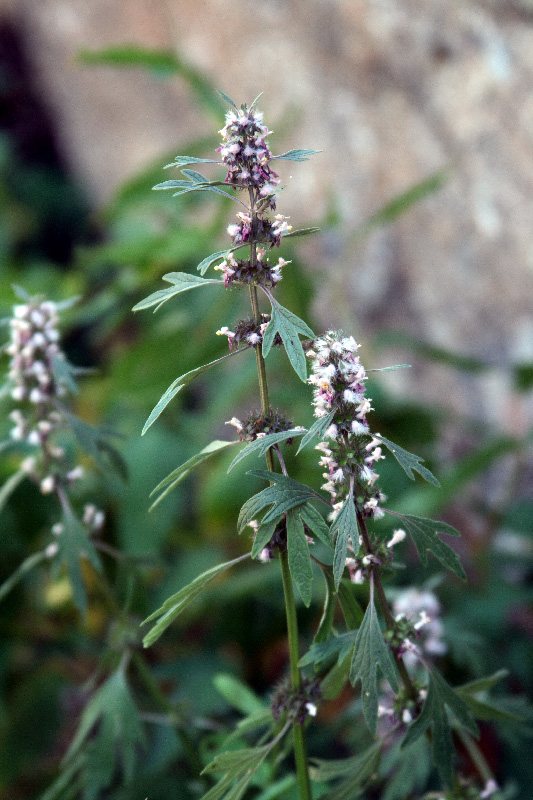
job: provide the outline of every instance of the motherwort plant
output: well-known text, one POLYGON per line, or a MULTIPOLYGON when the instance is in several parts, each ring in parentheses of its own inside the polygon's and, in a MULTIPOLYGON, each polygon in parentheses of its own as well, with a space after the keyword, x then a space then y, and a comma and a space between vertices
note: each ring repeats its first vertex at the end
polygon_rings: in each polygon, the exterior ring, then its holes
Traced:
POLYGON ((240 733, 257 737, 255 745, 221 752, 205 766, 204 774, 218 776, 204 800, 236 800, 261 782, 260 767, 268 759, 279 765, 292 749, 300 800, 315 798, 355 798, 389 784, 387 797, 410 797, 430 786, 443 786, 426 797, 481 800, 500 791, 475 741, 478 731, 474 716, 482 716, 480 693, 492 685, 493 678, 452 689, 434 664, 443 649, 437 599, 427 590, 418 593, 421 604, 397 594, 393 601, 384 588, 383 576, 393 570, 396 547, 410 537, 424 565, 430 552, 460 579, 466 577, 457 556, 440 535, 459 535, 450 525, 388 508, 377 471, 387 451, 413 481, 415 472, 436 487, 439 483, 421 460, 371 428, 372 402, 366 392, 367 372, 358 356, 359 346, 353 337, 333 330, 317 337, 307 323, 279 303, 275 291, 290 263, 278 255, 278 248, 290 237, 313 233, 316 229, 293 230, 287 217, 276 212, 281 188, 277 163, 305 161, 317 151, 299 149, 273 156, 267 137, 271 134, 254 104, 239 107, 224 94, 229 106, 217 159, 180 156, 168 167, 180 167, 184 178, 158 184, 156 190, 174 190, 176 197, 188 192, 207 191, 225 195, 240 206, 235 222, 228 226, 229 245, 201 261, 196 274, 172 272, 163 277, 169 285, 138 303, 134 310, 160 307, 180 293, 206 285, 218 285, 223 290, 242 289, 250 303, 242 318, 216 331, 228 340, 230 352, 177 378, 156 405, 145 426, 144 433, 179 392, 210 367, 249 351, 257 366, 260 410, 228 421, 238 432, 238 441, 214 441, 156 486, 155 506, 196 467, 221 450, 246 443, 230 465, 230 470, 245 457, 263 456, 267 467, 249 472, 267 483, 264 489, 245 502, 235 525, 239 533, 250 527, 254 535, 250 553, 208 570, 173 596, 147 620, 155 623, 143 641, 149 647, 188 605, 218 575, 246 559, 278 560, 284 591, 290 661, 288 678, 274 690, 270 707, 239 724, 240 733), (341 760, 308 760, 304 733, 324 704, 351 682, 368 729, 367 743, 349 759, 341 760), (297 377, 312 387, 315 420, 308 431, 271 407, 266 361, 274 346, 284 348, 297 377), (324 610, 314 640, 301 657, 294 587, 307 607, 311 604, 314 574, 322 573, 326 587, 324 610), (281 447, 299 437, 299 451, 312 444, 317 451, 317 481, 322 472, 322 492, 289 477, 281 447), (478 773, 462 768, 453 751, 459 741, 478 773), (196 170, 200 164, 226 169, 219 179, 210 179, 196 170), (390 787, 401 773, 403 794, 394 794, 390 787), (211 266, 221 277, 203 277, 211 266), (345 626, 342 632, 336 609, 341 610, 345 626), (363 611, 354 592, 367 603, 363 611))

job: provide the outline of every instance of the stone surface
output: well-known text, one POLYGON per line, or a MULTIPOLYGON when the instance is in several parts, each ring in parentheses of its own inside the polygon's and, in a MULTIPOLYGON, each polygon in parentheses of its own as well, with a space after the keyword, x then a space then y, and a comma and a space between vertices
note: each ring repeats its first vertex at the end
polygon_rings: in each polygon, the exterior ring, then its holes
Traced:
MULTIPOLYGON (((322 148, 325 153, 307 164, 287 166, 288 186, 282 206, 295 223, 319 221, 335 199, 340 225, 313 244, 301 243, 311 267, 334 281, 317 300, 317 313, 323 324, 341 324, 361 337, 382 327, 397 327, 432 343, 487 359, 496 369, 481 379, 467 380, 435 366, 418 383, 426 397, 508 427, 525 425, 507 414, 514 395, 507 376, 512 360, 533 361, 533 229, 531 222, 533 199, 533 4, 527 0, 403 0, 195 0, 127 0, 21 0, 7 5, 23 27, 43 91, 51 97, 71 164, 101 203, 126 176, 162 152, 177 150, 181 141, 206 132, 207 124, 182 81, 157 82, 142 72, 80 67, 74 60, 78 48, 134 42, 148 46, 177 47, 182 56, 240 101, 264 91, 262 106, 277 134, 275 149, 296 146, 322 148), (393 224, 359 241, 354 232, 373 211, 415 182, 448 165, 451 178, 442 190, 421 202, 393 224)), ((405 371, 390 378, 403 391, 414 378, 405 371)))

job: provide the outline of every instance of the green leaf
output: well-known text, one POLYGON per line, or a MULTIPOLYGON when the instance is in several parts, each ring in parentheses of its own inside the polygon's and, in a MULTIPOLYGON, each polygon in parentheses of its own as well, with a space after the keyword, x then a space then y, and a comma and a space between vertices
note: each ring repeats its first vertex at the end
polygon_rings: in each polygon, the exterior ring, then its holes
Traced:
POLYGON ((182 169, 182 174, 186 175, 187 177, 195 183, 206 183, 206 184, 210 183, 209 179, 201 173, 195 170, 186 169, 182 169))
POLYGON ((455 691, 462 695, 475 694, 482 692, 487 691, 510 675, 508 669, 501 669, 489 675, 472 681, 457 687, 455 691))
POLYGON ((317 419, 302 439, 300 446, 296 454, 298 455, 303 448, 316 437, 320 441, 324 439, 325 433, 332 423, 337 409, 336 407, 326 415, 317 419))
POLYGON ((250 715, 259 712, 263 713, 265 710, 265 705, 255 693, 244 683, 234 676, 224 673, 220 673, 214 676, 213 682, 216 689, 222 695, 229 705, 246 715, 250 715))
POLYGON ((172 189, 186 189, 191 188, 191 180, 173 179, 159 183, 152 187, 152 191, 158 191, 172 189))
POLYGON ((359 551, 359 531, 353 498, 352 492, 350 492, 330 528, 330 538, 335 544, 333 563, 333 572, 335 587, 338 588, 345 568, 345 563, 348 551, 348 544, 350 539, 356 555, 359 551))
POLYGON ((163 276, 163 280, 172 284, 172 286, 156 291, 135 305, 132 310, 138 311, 155 306, 154 313, 165 303, 178 294, 198 287, 212 284, 224 286, 224 281, 216 279, 206 279, 186 273, 173 272, 163 276))
POLYGON ((268 544, 272 538, 281 516, 270 521, 270 522, 261 524, 256 533, 253 544, 251 553, 253 560, 259 557, 262 551, 268 544))
POLYGON ((350 775, 357 775, 360 779, 361 784, 371 775, 375 772, 379 763, 382 745, 381 741, 376 741, 360 754, 345 759, 329 760, 314 758, 310 758, 311 764, 310 773, 312 780, 325 782, 333 779, 350 775))
POLYGON ((388 755, 384 770, 389 773, 391 767, 395 770, 392 775, 388 774, 384 793, 379 800, 404 800, 408 797, 421 796, 427 784, 432 769, 430 748, 427 739, 423 738, 404 751, 398 745, 394 745, 388 755))
POLYGON ((249 443, 244 447, 234 459, 228 468, 228 473, 232 470, 234 466, 249 455, 255 452, 260 456, 264 456, 273 445, 291 438, 302 435, 306 430, 302 428, 295 428, 285 431, 268 434, 249 443))
POLYGON ((354 586, 350 580, 343 579, 340 584, 337 591, 338 598, 348 629, 355 629, 359 628, 364 618, 364 612, 354 595, 354 586))
POLYGON ((273 344, 276 333, 280 335, 291 363, 300 379, 305 382, 307 378, 306 360, 302 345, 299 339, 299 333, 314 339, 314 334, 307 324, 287 309, 280 305, 270 296, 272 307, 272 316, 264 334, 262 349, 263 357, 267 357, 273 344))
POLYGON ((273 156, 271 160, 281 160, 281 159, 294 161, 297 162, 301 162, 309 160, 309 156, 323 152, 322 150, 298 149, 294 149, 277 156, 273 156))
POLYGON ((495 701, 489 701, 486 696, 488 691, 494 686, 502 680, 506 678, 509 673, 508 670, 502 669, 488 676, 470 682, 462 685, 455 690, 465 701, 475 717, 482 720, 488 720, 518 722, 524 721, 523 717, 509 710, 505 706, 505 698, 499 698, 495 701))
POLYGON ((61 412, 68 422, 78 446, 85 453, 91 457, 102 472, 107 471, 111 466, 123 479, 127 479, 127 467, 120 453, 110 442, 110 437, 119 437, 120 435, 111 430, 90 425, 69 412, 65 408, 61 408, 61 412))
POLYGON ((401 520, 404 527, 413 540, 422 563, 426 566, 428 562, 427 551, 431 551, 444 567, 449 569, 462 579, 466 581, 466 575, 454 550, 439 539, 438 534, 445 534, 453 536, 460 536, 459 532, 451 526, 445 523, 413 515, 401 514, 389 511, 393 515, 401 520))
POLYGON ((79 560, 83 557, 87 559, 97 571, 101 571, 101 564, 97 552, 78 519, 70 510, 65 510, 62 517, 63 530, 56 540, 58 545, 57 559, 60 563, 65 564, 72 589, 74 602, 81 614, 85 614, 87 602, 85 587, 79 560))
POLYGON ((143 625, 158 618, 158 622, 143 639, 144 648, 153 644, 180 613, 220 574, 244 560, 249 555, 245 555, 216 566, 203 573, 193 581, 178 592, 166 600, 160 608, 143 621, 143 625))
POLYGON ((218 89, 216 89, 216 91, 225 102, 232 106, 235 110, 239 111, 238 107, 237 106, 230 96, 218 89))
POLYGON ((386 367, 380 368, 374 368, 366 369, 366 372, 387 372, 405 368, 411 368, 412 365, 408 364, 399 364, 395 365, 391 365, 386 367))
POLYGON ((331 574, 327 571, 322 570, 322 574, 324 578, 326 586, 326 590, 323 611, 319 626, 313 640, 313 644, 323 642, 327 640, 331 633, 333 624, 335 609, 335 604, 336 596, 334 583, 331 574))
POLYGON ((313 642, 308 652, 299 660, 299 666, 304 667, 312 664, 320 668, 326 667, 334 662, 339 663, 353 650, 357 635, 356 631, 349 631, 341 635, 333 634, 325 641, 313 642))
POLYGON ((144 435, 166 407, 178 393, 197 377, 207 371, 207 370, 223 361, 249 349, 248 347, 242 347, 227 354, 207 364, 192 370, 177 378, 168 388, 158 402, 150 414, 145 424, 141 435, 144 435))
POLYGON ((204 275, 208 268, 216 261, 225 259, 232 251, 230 248, 225 250, 219 251, 203 259, 197 268, 201 275, 204 275))
POLYGON ((395 664, 390 651, 384 640, 373 602, 369 602, 363 621, 356 638, 350 676, 351 681, 354 686, 361 679, 363 712, 368 727, 374 737, 376 732, 378 705, 377 672, 378 665, 395 693, 398 689, 395 664))
POLYGON ((289 238, 300 237, 314 234, 321 231, 321 229, 317 227, 311 227, 307 228, 287 231, 282 234, 283 239, 289 238))
POLYGON ((211 163, 222 164, 222 161, 214 159, 210 159, 198 158, 190 156, 177 156, 174 161, 164 166, 164 169, 175 167, 183 167, 192 164, 207 163, 211 163))
POLYGON ((216 185, 206 184, 193 184, 189 182, 188 184, 188 188, 183 188, 173 194, 173 198, 186 193, 197 191, 209 191, 226 197, 242 205, 246 208, 245 204, 235 196, 221 189, 216 185))
POLYGON ((311 499, 322 499, 312 488, 277 473, 273 473, 266 470, 252 470, 247 473, 275 483, 275 485, 267 488, 247 500, 241 509, 238 521, 238 532, 241 533, 245 526, 254 520, 262 509, 269 505, 274 506, 264 517, 263 524, 272 521, 296 506, 301 505, 311 499))
POLYGON ((452 766, 454 749, 450 725, 446 711, 446 707, 450 710, 459 725, 467 730, 475 737, 479 735, 477 726, 464 700, 453 690, 436 670, 430 670, 429 675, 429 684, 426 699, 420 716, 411 724, 403 741, 402 747, 407 747, 418 739, 431 726, 433 730, 432 742, 433 754, 433 760, 439 771, 444 782, 450 787, 453 782, 453 771, 452 766))
POLYGON ((20 469, 12 475, 7 480, 2 486, 0 490, 0 510, 2 510, 16 489, 24 479, 28 477, 27 471, 20 469))
POLYGON ((327 547, 331 548, 332 546, 329 536, 329 527, 320 514, 310 503, 306 503, 299 508, 299 513, 303 521, 307 526, 311 532, 315 534, 327 547))
POLYGON ((431 472, 425 467, 421 465, 422 458, 405 450, 398 445, 379 434, 373 434, 376 439, 383 443, 392 454, 411 480, 415 480, 413 470, 417 472, 428 482, 437 487, 440 487, 440 483, 431 472))
POLYGON ((170 473, 152 490, 150 497, 160 491, 162 492, 156 499, 150 507, 150 511, 154 508, 190 474, 195 469, 218 452, 229 447, 234 446, 240 442, 234 441, 229 441, 215 440, 209 444, 196 455, 192 457, 170 473))
POLYGON ((226 773, 219 781, 201 800, 240 800, 247 788, 253 776, 278 741, 279 737, 276 738, 262 747, 250 748, 228 751, 217 755, 209 765, 204 769, 202 774, 226 773), (233 786, 234 781, 238 781, 233 786))
POLYGON ((305 534, 303 524, 300 517, 293 509, 287 512, 287 542, 289 569, 292 577, 297 587, 304 604, 308 607, 311 601, 313 576, 309 546, 305 534))
POLYGON ((26 558, 4 582, 0 586, 0 601, 23 579, 25 575, 29 573, 32 569, 47 559, 48 557, 45 551, 41 551, 32 554, 26 558))

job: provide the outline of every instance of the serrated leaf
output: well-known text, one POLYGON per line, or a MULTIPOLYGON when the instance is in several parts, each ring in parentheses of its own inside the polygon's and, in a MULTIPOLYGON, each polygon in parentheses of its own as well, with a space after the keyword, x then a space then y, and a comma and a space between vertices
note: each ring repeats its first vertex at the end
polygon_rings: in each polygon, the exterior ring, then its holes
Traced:
POLYGON ((388 511, 401 520, 404 527, 413 540, 419 556, 422 563, 426 566, 428 562, 427 551, 431 551, 444 567, 449 569, 462 579, 466 581, 466 575, 454 550, 438 538, 438 534, 445 534, 453 536, 460 536, 459 532, 451 526, 445 523, 413 515, 402 514, 388 511))
POLYGON ((324 437, 327 430, 329 428, 333 421, 337 408, 335 407, 326 415, 317 419, 312 425, 303 438, 297 451, 296 455, 298 455, 305 446, 314 439, 318 438, 320 442, 324 437))
POLYGON ((234 676, 226 673, 219 673, 213 678, 213 683, 218 692, 222 695, 229 705, 246 715, 252 714, 265 711, 265 705, 257 695, 245 684, 240 680, 234 676))
POLYGON ((335 587, 338 588, 345 568, 345 563, 348 551, 349 540, 351 540, 355 555, 359 552, 359 532, 352 492, 350 492, 330 528, 330 538, 335 546, 333 562, 333 572, 335 587))
POLYGON ((265 746, 230 751, 217 755, 209 765, 204 769, 202 774, 209 774, 221 772, 227 773, 220 780, 207 794, 203 796, 202 800, 240 800, 247 788, 253 776, 278 741, 279 737, 277 737, 265 746))
POLYGON ((209 369, 225 360, 249 349, 248 347, 242 347, 227 354, 209 363, 185 373, 174 381, 168 388, 162 396, 150 414, 145 424, 141 435, 144 435, 166 407, 178 393, 197 377, 209 369))
POLYGON ((269 449, 275 444, 297 436, 300 436, 305 433, 305 429, 301 428, 294 428, 287 431, 272 433, 259 438, 247 444, 234 459, 228 468, 228 473, 232 470, 234 466, 249 455, 255 452, 260 456, 264 456, 269 449))
POLYGON ((70 510, 65 510, 61 521, 63 530, 56 540, 58 546, 57 561, 65 565, 72 589, 74 603, 82 615, 86 613, 87 598, 80 563, 80 558, 86 558, 97 571, 101 571, 101 563, 97 552, 80 522, 70 510))
POLYGON ((340 663, 353 649, 357 636, 357 632, 353 631, 349 631, 341 635, 331 634, 327 640, 319 642, 313 642, 309 650, 299 661, 299 666, 303 667, 311 664, 321 668, 329 665, 335 662, 340 663))
POLYGON ((273 536, 277 525, 281 517, 276 517, 275 519, 267 523, 261 524, 256 533, 253 544, 251 553, 253 560, 259 557, 262 551, 269 543, 273 536))
POLYGON ((329 536, 329 527, 320 514, 310 503, 306 503, 299 508, 299 513, 303 521, 307 526, 311 532, 315 534, 327 547, 331 548, 332 546, 329 536))
POLYGON ((370 602, 365 613, 363 621, 356 638, 350 676, 351 681, 354 686, 361 679, 361 691, 364 717, 369 729, 374 737, 376 732, 378 705, 377 670, 378 665, 394 692, 398 690, 395 664, 390 651, 384 640, 374 603, 370 602))
POLYGON ((90 425, 69 412, 62 407, 61 412, 69 424, 77 444, 81 450, 92 458, 97 466, 104 472, 110 468, 116 471, 123 479, 127 479, 127 467, 120 453, 110 442, 111 437, 121 437, 115 431, 90 425))
POLYGON ((398 445, 379 434, 374 434, 374 437, 384 444, 394 457, 411 480, 415 480, 413 470, 417 472, 428 482, 437 487, 440 487, 440 483, 431 472, 431 471, 422 465, 423 459, 420 457, 405 450, 398 445))
POLYGON ((271 160, 288 160, 292 161, 299 162, 307 161, 311 155, 317 154, 324 151, 320 150, 301 149, 294 149, 280 155, 273 156, 271 160))
POLYGON ((326 782, 330 780, 348 775, 357 775, 360 779, 362 784, 376 769, 378 764, 382 746, 381 741, 377 741, 358 755, 343 759, 330 760, 314 758, 310 758, 311 764, 310 773, 312 780, 326 782))
POLYGON ((150 507, 150 511, 154 508, 190 474, 195 469, 221 450, 234 446, 239 443, 236 441, 229 441, 215 440, 209 444, 196 455, 192 457, 170 473, 152 490, 150 497, 159 491, 163 492, 156 499, 150 507))
POLYGON ((433 732, 432 740, 433 762, 438 768, 444 782, 450 787, 453 782, 453 757, 454 749, 450 725, 446 711, 446 707, 450 710, 460 726, 466 729, 475 737, 479 736, 477 726, 465 702, 447 683, 435 669, 429 672, 429 682, 427 694, 421 714, 410 726, 401 747, 407 747, 418 739, 431 725, 433 732))
POLYGON ((238 519, 238 534, 242 533, 244 528, 257 518, 260 512, 268 506, 272 506, 269 512, 264 516, 262 526, 278 520, 280 516, 295 507, 303 504, 312 496, 309 492, 296 489, 288 489, 277 486, 271 486, 248 499, 242 506, 238 519))
POLYGON ((311 601, 313 576, 309 546, 305 534, 303 524, 300 517, 294 510, 290 510, 287 514, 287 542, 289 569, 293 580, 297 587, 304 604, 308 607, 311 601))
POLYGON ((173 272, 163 276, 163 280, 170 282, 172 286, 156 291, 135 305, 132 310, 135 312, 156 306, 154 313, 165 303, 177 295, 195 288, 212 284, 224 286, 224 281, 216 279, 206 279, 186 273, 181 273, 173 272))
POLYGON ((203 573, 193 581, 178 592, 166 600, 160 608, 143 621, 143 625, 158 618, 158 622, 143 639, 143 647, 149 647, 155 642, 173 621, 217 576, 226 571, 249 556, 245 555, 216 566, 203 573))
POLYGON ((280 334, 288 356, 293 367, 300 379, 305 382, 307 378, 306 361, 302 345, 299 338, 299 333, 314 339, 314 334, 307 324, 287 309, 280 305, 270 296, 272 307, 271 319, 264 333, 262 348, 263 357, 267 357, 273 344, 276 333, 280 334))
POLYGON ((384 766, 387 773, 393 766, 394 774, 388 776, 386 785, 381 800, 404 800, 408 797, 420 796, 429 778, 432 767, 431 760, 431 754, 428 742, 423 738, 406 750, 402 750, 398 745, 394 746, 388 755, 387 762, 384 766))
POLYGON ((238 107, 237 106, 230 96, 218 89, 216 89, 216 91, 225 102, 232 106, 235 110, 239 111, 238 107))
POLYGON ((308 228, 292 230, 283 233, 282 236, 283 239, 290 238, 300 237, 314 234, 321 231, 321 229, 317 227, 308 227, 308 228))

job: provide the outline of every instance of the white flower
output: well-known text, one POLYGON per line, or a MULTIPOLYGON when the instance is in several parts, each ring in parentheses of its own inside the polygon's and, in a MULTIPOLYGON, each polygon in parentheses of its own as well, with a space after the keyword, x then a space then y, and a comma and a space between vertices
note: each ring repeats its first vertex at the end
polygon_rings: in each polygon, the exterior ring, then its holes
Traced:
POLYGON ((393 536, 387 543, 387 547, 392 548, 398 543, 402 541, 406 538, 406 532, 402 529, 398 529, 393 532, 393 536))
POLYGON ((360 435, 367 434, 369 430, 367 425, 365 425, 357 420, 353 420, 351 424, 352 432, 356 435, 360 435))
POLYGON ((306 702, 305 707, 309 715, 314 717, 317 713, 317 707, 315 704, 311 702, 306 702))
POLYGON ((53 492, 55 488, 56 484, 55 479, 51 474, 42 480, 40 484, 40 489, 43 494, 49 494, 53 492))
POLYGON ((486 800, 494 794, 499 791, 499 787, 494 779, 489 779, 485 785, 484 790, 480 794, 481 800, 486 800))

